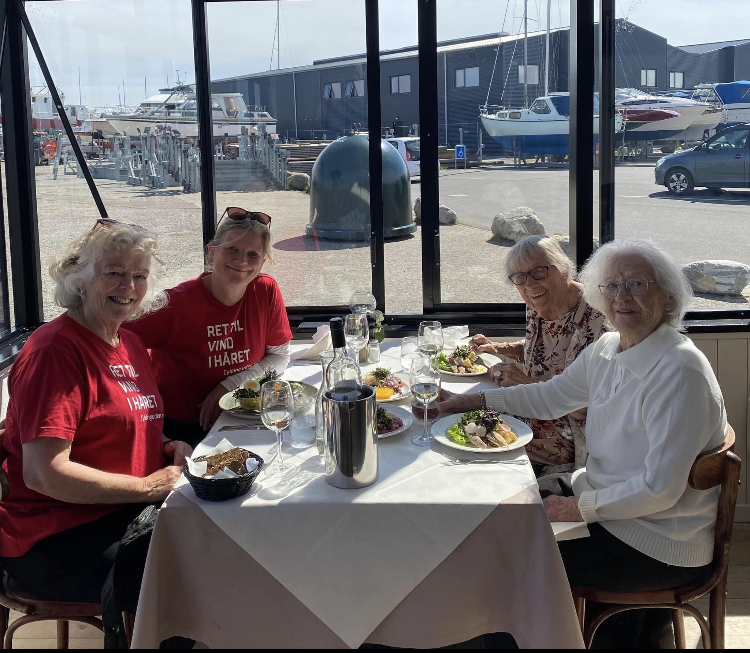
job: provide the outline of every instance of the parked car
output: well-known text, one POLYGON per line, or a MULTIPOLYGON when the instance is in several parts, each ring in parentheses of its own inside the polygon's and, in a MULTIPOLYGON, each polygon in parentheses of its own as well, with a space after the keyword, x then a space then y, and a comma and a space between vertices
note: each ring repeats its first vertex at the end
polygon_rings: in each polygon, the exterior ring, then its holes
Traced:
POLYGON ((402 137, 398 138, 390 138, 385 140, 397 149, 407 165, 411 179, 421 176, 420 171, 420 141, 419 137, 402 137))
POLYGON ((655 170, 655 184, 665 186, 674 195, 685 195, 691 193, 695 187, 718 188, 750 188, 750 122, 732 126, 717 133, 706 141, 689 150, 667 155, 657 162, 655 170))

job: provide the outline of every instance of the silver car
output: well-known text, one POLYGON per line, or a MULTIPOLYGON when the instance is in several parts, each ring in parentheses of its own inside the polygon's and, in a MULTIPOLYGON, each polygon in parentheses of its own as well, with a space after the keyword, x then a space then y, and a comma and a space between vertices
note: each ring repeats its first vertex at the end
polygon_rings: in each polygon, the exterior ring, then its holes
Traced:
POLYGON ((750 188, 750 123, 735 125, 723 130, 700 145, 687 151, 670 154, 658 160, 655 170, 655 184, 665 186, 674 195, 685 195, 691 193, 695 187, 718 188, 750 188))

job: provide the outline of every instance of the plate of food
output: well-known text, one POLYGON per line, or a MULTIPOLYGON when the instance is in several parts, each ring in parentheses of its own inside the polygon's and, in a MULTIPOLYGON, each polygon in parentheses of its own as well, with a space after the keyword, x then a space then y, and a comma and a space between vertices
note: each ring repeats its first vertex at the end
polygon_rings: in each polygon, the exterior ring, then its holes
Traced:
POLYGON ((433 437, 443 445, 460 450, 483 454, 505 452, 523 447, 533 439, 532 429, 523 422, 515 418, 501 414, 492 409, 483 409, 445 417, 437 421, 432 428, 433 437))
MULTIPOLYGON (((258 379, 248 381, 240 388, 221 397, 219 404, 220 408, 235 416, 251 419, 258 419, 260 412, 260 393, 263 383, 277 378, 277 374, 273 371, 258 379)), ((303 413, 314 403, 318 390, 310 384, 296 381, 290 381, 295 401, 295 414, 303 413)))
POLYGON ((468 345, 457 346, 451 354, 440 353, 437 357, 438 366, 441 372, 447 375, 460 376, 480 376, 486 374, 488 370, 481 362, 477 354, 470 349, 468 345))
POLYGON ((365 374, 363 380, 364 384, 375 388, 376 392, 376 400, 379 402, 393 402, 408 398, 411 394, 410 384, 392 372, 388 368, 378 367, 373 370, 365 374))
POLYGON ((378 405, 377 410, 377 417, 378 435, 379 439, 391 437, 404 432, 412 425, 414 418, 410 411, 398 406, 391 406, 387 408, 378 405))

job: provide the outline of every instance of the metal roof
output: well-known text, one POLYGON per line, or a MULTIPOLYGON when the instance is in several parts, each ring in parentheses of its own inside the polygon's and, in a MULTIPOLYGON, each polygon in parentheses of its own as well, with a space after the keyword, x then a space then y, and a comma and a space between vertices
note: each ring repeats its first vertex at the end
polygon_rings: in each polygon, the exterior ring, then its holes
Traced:
POLYGON ((682 50, 690 53, 701 54, 721 49, 727 47, 736 47, 748 44, 750 44, 750 39, 742 39, 738 40, 720 42, 700 44, 678 46, 674 46, 682 50))

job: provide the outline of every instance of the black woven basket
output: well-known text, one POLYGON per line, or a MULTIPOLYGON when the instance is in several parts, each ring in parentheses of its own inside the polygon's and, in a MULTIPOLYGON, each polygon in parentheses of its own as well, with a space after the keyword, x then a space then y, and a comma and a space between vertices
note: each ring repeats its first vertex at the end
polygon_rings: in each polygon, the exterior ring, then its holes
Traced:
POLYGON ((250 457, 258 461, 259 465, 254 472, 245 474, 237 478, 219 479, 207 479, 190 474, 187 463, 184 465, 183 472, 199 498, 208 501, 222 501, 232 499, 247 494, 263 467, 265 461, 259 456, 250 451, 250 457))

